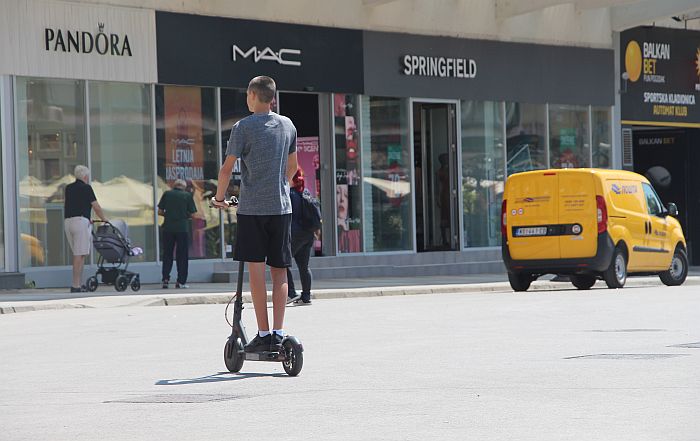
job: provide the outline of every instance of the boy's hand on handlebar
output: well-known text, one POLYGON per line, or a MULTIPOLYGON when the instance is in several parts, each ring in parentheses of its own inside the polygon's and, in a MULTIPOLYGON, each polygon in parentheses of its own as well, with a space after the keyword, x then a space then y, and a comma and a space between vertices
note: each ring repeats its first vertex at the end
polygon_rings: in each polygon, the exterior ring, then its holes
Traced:
POLYGON ((225 208, 229 208, 237 205, 238 201, 236 197, 234 196, 233 196, 229 199, 225 199, 222 201, 217 200, 215 196, 210 199, 210 206, 214 208, 218 208, 220 209, 225 208))

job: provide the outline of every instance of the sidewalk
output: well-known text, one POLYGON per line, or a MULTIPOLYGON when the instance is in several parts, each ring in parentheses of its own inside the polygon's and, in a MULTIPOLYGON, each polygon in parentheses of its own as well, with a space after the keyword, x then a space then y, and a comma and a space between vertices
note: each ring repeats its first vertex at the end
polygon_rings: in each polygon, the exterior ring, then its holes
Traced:
MULTIPOLYGON (((100 286, 96 292, 72 294, 61 289, 27 289, 16 291, 0 291, 0 314, 6 314, 44 310, 133 306, 165 306, 227 303, 234 294, 235 284, 212 283, 194 284, 187 290, 162 289, 160 285, 144 285, 136 294, 130 290, 120 293, 110 286, 100 286)), ((458 276, 429 276, 402 278, 330 279, 314 282, 312 293, 315 299, 431 294, 438 293, 461 293, 512 292, 505 273, 458 276)), ((547 275, 532 284, 531 290, 576 289, 568 282, 552 281, 553 276, 547 275)), ((628 279, 626 287, 664 287, 657 277, 633 277, 628 279)), ((693 267, 684 285, 700 285, 700 267, 693 267)), ((244 302, 251 302, 247 284, 244 284, 244 302)), ((604 282, 598 281, 595 288, 605 287, 604 282)))

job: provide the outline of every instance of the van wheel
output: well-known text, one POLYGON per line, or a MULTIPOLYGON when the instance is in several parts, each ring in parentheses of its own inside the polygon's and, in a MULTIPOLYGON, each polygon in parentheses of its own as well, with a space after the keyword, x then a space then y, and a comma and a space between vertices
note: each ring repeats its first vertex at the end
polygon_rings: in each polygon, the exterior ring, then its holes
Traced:
POLYGON ((668 270, 659 274, 661 281, 668 286, 677 286, 683 284, 688 274, 688 261, 686 252, 681 247, 677 247, 674 253, 671 264, 668 270))
POLYGON ((526 273, 510 273, 509 271, 508 276, 509 282, 511 286, 514 291, 519 292, 527 291, 533 279, 531 275, 526 273))
POLYGON ((591 275, 571 275, 570 280, 575 287, 580 290, 589 290, 596 282, 596 277, 591 275))
POLYGON ((603 278, 610 289, 622 288, 625 284, 627 275, 627 258, 624 249, 618 246, 614 251, 612 260, 610 266, 603 273, 603 278))

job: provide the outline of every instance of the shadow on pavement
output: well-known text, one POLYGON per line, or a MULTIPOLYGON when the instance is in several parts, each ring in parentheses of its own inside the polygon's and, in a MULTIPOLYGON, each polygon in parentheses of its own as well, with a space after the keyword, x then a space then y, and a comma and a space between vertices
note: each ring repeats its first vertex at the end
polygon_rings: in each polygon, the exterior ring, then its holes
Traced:
POLYGON ((155 385, 176 385, 197 384, 218 382, 227 381, 242 380, 250 378, 263 377, 286 377, 287 375, 283 373, 242 373, 218 372, 218 373, 201 377, 186 379, 170 379, 160 380, 155 383, 155 385))

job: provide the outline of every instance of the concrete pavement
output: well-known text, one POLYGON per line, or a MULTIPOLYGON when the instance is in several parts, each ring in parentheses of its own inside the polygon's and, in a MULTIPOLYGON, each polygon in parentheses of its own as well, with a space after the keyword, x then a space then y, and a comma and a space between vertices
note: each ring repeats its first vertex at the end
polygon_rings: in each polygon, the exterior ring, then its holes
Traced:
MULTIPOLYGON (((300 377, 288 378, 279 363, 245 362, 241 374, 226 373, 221 355, 228 331, 221 304, 159 308, 131 307, 46 311, 0 316, 0 440, 13 441, 233 440, 375 440, 660 441, 696 441, 700 432, 700 382, 697 373, 700 362, 700 299, 696 285, 680 287, 576 290, 538 290, 526 293, 500 292, 317 300, 312 307, 287 309, 286 328, 304 341, 305 361, 300 377)), ((254 314, 248 308, 242 316, 249 332, 255 329, 254 314)))
MULTIPOLYGON (((224 283, 210 283, 206 284, 194 284, 187 290, 163 289, 158 285, 144 285, 136 294, 130 290, 120 293, 110 286, 100 286, 96 292, 72 294, 63 289, 28 289, 17 291, 0 291, 0 314, 6 314, 44 310, 136 306, 162 306, 208 304, 220 304, 230 302, 236 285, 224 283)), ((431 276, 392 278, 340 279, 315 280, 312 291, 314 299, 346 298, 450 293, 511 292, 506 273, 458 276, 431 276)), ((548 275, 533 283, 531 290, 575 289, 568 281, 560 282, 551 280, 554 276, 548 275)), ((625 287, 645 287, 664 286, 657 277, 630 277, 625 287)), ((700 285, 700 269, 694 268, 684 285, 695 286, 700 285)), ((244 284, 244 302, 250 302, 250 296, 247 284, 244 284)), ((598 280, 596 287, 604 286, 604 282, 598 280)))

